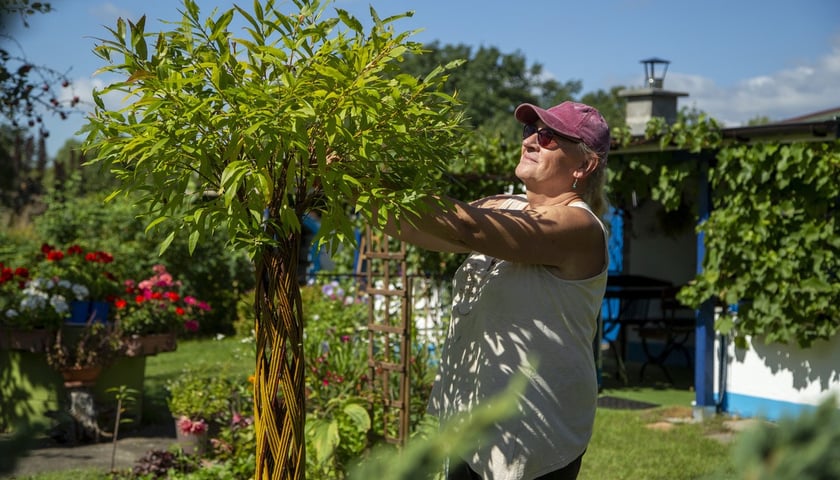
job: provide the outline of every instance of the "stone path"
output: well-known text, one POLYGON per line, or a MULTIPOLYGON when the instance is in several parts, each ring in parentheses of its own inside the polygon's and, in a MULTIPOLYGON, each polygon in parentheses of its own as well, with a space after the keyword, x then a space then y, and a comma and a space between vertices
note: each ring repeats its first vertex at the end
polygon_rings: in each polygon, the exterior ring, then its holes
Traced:
POLYGON ((111 441, 73 445, 62 445, 49 438, 34 439, 30 449, 21 456, 15 459, 12 453, 16 446, 25 450, 26 445, 14 445, 14 440, 7 436, 0 437, 0 448, 3 452, 0 462, 0 479, 13 479, 46 472, 76 469, 85 469, 96 468, 106 472, 111 469, 112 453, 114 457, 114 465, 116 469, 129 469, 134 466, 135 462, 151 450, 159 449, 166 450, 175 442, 174 430, 156 426, 149 426, 130 433, 118 440, 115 452, 111 441))

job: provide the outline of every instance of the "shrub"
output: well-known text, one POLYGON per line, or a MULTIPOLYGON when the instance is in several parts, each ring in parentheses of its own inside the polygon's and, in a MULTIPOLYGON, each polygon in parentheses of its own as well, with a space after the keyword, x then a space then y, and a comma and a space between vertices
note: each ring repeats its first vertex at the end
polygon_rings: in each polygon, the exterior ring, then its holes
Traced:
POLYGON ((170 411, 174 417, 187 417, 191 422, 210 421, 216 422, 229 412, 232 388, 229 378, 225 375, 217 371, 203 371, 188 368, 167 384, 168 394, 167 401, 170 411))

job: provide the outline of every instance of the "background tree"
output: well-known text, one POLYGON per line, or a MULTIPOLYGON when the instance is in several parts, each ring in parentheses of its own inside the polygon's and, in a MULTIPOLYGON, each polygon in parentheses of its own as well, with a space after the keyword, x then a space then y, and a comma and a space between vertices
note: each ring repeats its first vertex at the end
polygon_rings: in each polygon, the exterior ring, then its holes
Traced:
POLYGON ((13 37, 14 29, 28 26, 28 18, 35 14, 53 12, 50 2, 30 2, 26 0, 0 0, 0 26, 3 32, 0 36, 0 161, 0 211, 0 220, 7 225, 28 222, 31 216, 43 211, 44 207, 41 198, 46 188, 48 160, 44 143, 49 134, 43 123, 44 115, 56 115, 64 119, 75 112, 79 100, 77 96, 70 96, 68 100, 61 100, 63 91, 72 87, 66 74, 45 66, 35 65, 26 58, 24 47, 13 37))
POLYGON ((29 218, 42 212, 45 206, 41 200, 44 190, 44 181, 47 175, 47 156, 43 137, 37 140, 31 136, 24 136, 20 130, 6 126, 0 126, 0 208, 0 220, 7 227, 15 224, 27 222, 29 218))
POLYGON ((191 249, 211 239, 216 229, 225 229, 233 247, 246 249, 255 262, 257 283, 255 303, 257 346, 255 400, 257 435, 257 478, 301 478, 304 470, 303 426, 304 408, 301 301, 296 271, 302 216, 314 210, 321 216, 321 237, 334 243, 354 241, 348 203, 370 222, 378 222, 388 214, 416 210, 426 191, 436 191, 434 183, 454 155, 461 124, 453 98, 441 92, 445 69, 439 67, 422 79, 400 72, 398 62, 405 54, 420 52, 421 46, 408 40, 408 33, 395 33, 391 24, 403 15, 380 19, 371 8, 372 26, 365 32, 360 21, 337 8, 337 18, 326 18, 326 5, 316 0, 294 0, 298 13, 284 14, 271 2, 255 2, 253 13, 237 7, 202 20, 196 2, 184 0, 183 19, 168 32, 146 33, 144 17, 134 22, 118 21, 109 40, 102 40, 95 52, 110 64, 102 69, 123 77, 94 95, 96 107, 88 127, 87 147, 98 151, 92 160, 114 172, 121 183, 120 191, 138 192, 151 228, 167 232, 162 249, 178 234, 186 236, 191 249), (100 96, 118 90, 131 100, 120 111, 107 111, 100 96), (245 21, 248 38, 234 38, 227 28, 235 20, 245 21), (372 219, 375 202, 381 215, 372 219))
POLYGON ((42 125, 42 115, 53 114, 65 118, 71 113, 80 100, 75 96, 66 101, 61 101, 58 91, 72 87, 66 74, 46 66, 35 65, 26 58, 24 47, 11 34, 18 25, 28 26, 28 17, 38 13, 48 13, 54 10, 49 2, 30 2, 26 0, 0 0, 0 24, 4 33, 0 35, 1 46, 0 51, 0 114, 14 127, 38 128, 39 133, 46 136, 50 133, 42 125))

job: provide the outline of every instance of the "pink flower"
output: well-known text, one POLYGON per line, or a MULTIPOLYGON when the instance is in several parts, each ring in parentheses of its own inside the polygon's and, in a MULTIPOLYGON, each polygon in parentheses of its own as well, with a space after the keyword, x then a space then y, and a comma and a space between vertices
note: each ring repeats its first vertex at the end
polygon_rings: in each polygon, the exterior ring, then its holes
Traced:
POLYGON ((177 422, 177 426, 182 433, 187 434, 200 434, 206 432, 208 427, 207 423, 201 419, 193 421, 189 418, 185 416, 180 416, 177 422))
POLYGON ((190 320, 186 320, 184 323, 184 327, 186 331, 193 332, 197 332, 199 329, 199 322, 195 320, 191 319, 190 320))
POLYGON ((164 273, 159 275, 156 281, 156 285, 162 287, 167 287, 173 285, 173 278, 171 274, 167 273, 164 273))

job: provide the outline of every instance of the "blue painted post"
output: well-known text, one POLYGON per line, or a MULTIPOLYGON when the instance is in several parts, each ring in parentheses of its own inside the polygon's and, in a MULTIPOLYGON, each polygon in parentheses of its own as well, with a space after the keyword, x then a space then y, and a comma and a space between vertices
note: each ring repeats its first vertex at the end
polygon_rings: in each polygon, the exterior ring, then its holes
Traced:
MULTIPOLYGON (((714 341, 715 337, 714 324, 714 304, 713 300, 706 300, 696 312, 695 353, 695 404, 694 415, 702 417, 715 413, 714 382, 714 341)), ((703 222, 708 218, 711 211, 711 195, 708 177, 709 158, 701 158, 698 200, 699 221, 703 222)), ((705 254, 704 234, 700 232, 697 237, 697 274, 702 273, 705 254)))

